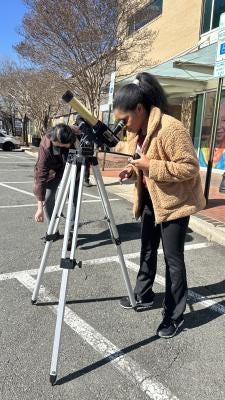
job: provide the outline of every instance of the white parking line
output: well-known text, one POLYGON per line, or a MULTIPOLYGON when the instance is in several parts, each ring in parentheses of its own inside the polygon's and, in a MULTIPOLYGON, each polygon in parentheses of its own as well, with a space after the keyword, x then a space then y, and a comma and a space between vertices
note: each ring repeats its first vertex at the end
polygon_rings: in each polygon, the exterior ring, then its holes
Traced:
POLYGON ((0 209, 5 209, 16 208, 31 207, 37 206, 36 202, 35 204, 31 204, 15 205, 10 205, 0 206, 0 209))
MULTIPOLYGON (((148 371, 144 369, 136 362, 131 358, 123 353, 122 351, 85 321, 76 314, 68 307, 66 305, 65 309, 64 322, 96 351, 104 357, 109 359, 109 363, 121 373, 129 381, 138 386, 141 391, 152 400, 179 400, 176 396, 172 395, 171 391, 155 379, 148 371)), ((18 281, 26 287, 29 291, 33 291, 35 285, 35 281, 28 273, 21 273, 17 277, 18 281)), ((56 301, 56 299, 48 294, 43 286, 41 292, 41 297, 43 301, 48 302, 56 301)), ((48 307, 57 315, 57 306, 52 305, 48 307)))
POLYGON ((98 196, 86 193, 84 193, 86 196, 91 197, 98 199, 100 199, 100 197, 98 196))
MULTIPOLYGON (((10 205, 0 206, 0 209, 6 209, 15 208, 32 207, 38 205, 36 204, 25 204, 23 205, 10 205)), ((85 203, 98 203, 102 201, 99 199, 90 199, 88 200, 84 200, 83 199, 82 204, 85 203)), ((121 199, 113 198, 108 200, 111 201, 109 202, 119 201, 123 200, 121 199)))
MULTIPOLYGON (((35 195, 31 192, 28 192, 18 188, 5 184, 7 183, 0 182, 0 185, 7 188, 20 192, 26 194, 33 196, 35 195)), ((92 197, 96 199, 100 199, 100 197, 98 196, 89 194, 84 192, 83 195, 90 197, 92 197)))
POLYGON ((12 190, 17 191, 21 193, 29 195, 33 197, 34 197, 34 194, 30 192, 26 191, 25 191, 21 189, 16 188, 3 183, 0 183, 0 186, 8 188, 12 190))
POLYGON ((1 181, 0 183, 7 184, 29 184, 34 182, 32 181, 1 181))
POLYGON ((16 168, 18 169, 4 169, 0 171, 0 174, 4 172, 19 172, 17 173, 26 172, 31 173, 31 171, 27 169, 22 169, 16 168))
MULTIPOLYGON (((189 289, 188 293, 191 300, 199 304, 204 308, 208 308, 213 311, 222 315, 225 315, 225 306, 217 302, 199 294, 189 289)), ((25 273, 31 275, 35 275, 38 273, 38 269, 32 269, 30 270, 24 270, 15 272, 0 274, 0 281, 3 281, 17 278, 21 273, 25 273)), ((118 256, 113 256, 109 257, 103 257, 103 258, 87 260, 83 261, 83 265, 99 265, 112 262, 118 262, 118 256)), ((124 255, 126 262, 127 268, 128 268, 136 272, 139 270, 139 266, 135 263, 129 260, 140 256, 139 252, 136 253, 130 253, 124 255)), ((189 251, 195 249, 199 249, 209 247, 213 245, 207 242, 205 243, 199 243, 185 246, 185 251, 189 251)), ((57 266, 50 266, 45 268, 45 273, 50 273, 62 270, 57 266)), ((155 280, 160 286, 165 286, 165 278, 157 274, 155 280)), ((164 250, 160 249, 157 254, 162 254, 164 250)))
MULTIPOLYGON (((8 155, 7 158, 10 159, 14 160, 18 158, 21 159, 23 159, 35 161, 37 160, 33 157, 31 156, 25 156, 15 155, 15 153, 12 154, 14 155, 8 155)), ((2 155, 1 157, 3 157, 2 155)))
MULTIPOLYGON (((189 289, 188 292, 188 298, 204 307, 204 308, 208 308, 217 313, 222 314, 220 315, 225 315, 225 306, 210 299, 209 299, 205 296, 199 294, 189 289)), ((126 263, 127 267, 128 268, 136 272, 140 271, 139 270, 139 265, 133 262, 128 260, 126 263)), ((164 287, 165 287, 165 278, 157 274, 156 273, 155 282, 156 282, 160 285, 164 287)))
MULTIPOLYGON (((95 265, 99 265, 112 262, 119 262, 118 257, 119 256, 110 256, 106 257, 103 257, 95 259, 86 260, 82 261, 82 264, 85 265, 90 266, 95 265)), ((23 273, 27 273, 31 275, 35 275, 38 273, 38 269, 31 269, 29 270, 24 270, 16 272, 8 273, 4 274, 0 274, 0 281, 3 280, 14 279, 16 274, 23 272, 23 273)), ((210 247, 212 246, 212 243, 207 242, 192 244, 185 245, 185 251, 189 251, 194 249, 198 249, 210 247)), ((128 253, 124 254, 124 257, 127 263, 130 259, 134 259, 139 257, 140 256, 140 252, 137 252, 133 253, 128 253)), ((50 266, 46 267, 45 272, 45 273, 49 273, 61 270, 58 265, 53 265, 55 266, 50 266)), ((158 253, 158 254, 162 254, 164 250, 160 249, 159 248, 158 253)), ((133 263, 135 266, 137 265, 133 263)))

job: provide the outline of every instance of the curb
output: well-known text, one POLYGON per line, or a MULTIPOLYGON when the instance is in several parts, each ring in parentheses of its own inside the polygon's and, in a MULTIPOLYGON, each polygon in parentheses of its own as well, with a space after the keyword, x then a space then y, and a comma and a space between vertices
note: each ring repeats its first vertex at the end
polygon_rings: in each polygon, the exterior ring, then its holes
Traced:
POLYGON ((225 246, 225 225, 221 222, 205 217, 191 216, 190 218, 189 227, 195 232, 205 237, 210 241, 212 241, 224 246, 225 246))

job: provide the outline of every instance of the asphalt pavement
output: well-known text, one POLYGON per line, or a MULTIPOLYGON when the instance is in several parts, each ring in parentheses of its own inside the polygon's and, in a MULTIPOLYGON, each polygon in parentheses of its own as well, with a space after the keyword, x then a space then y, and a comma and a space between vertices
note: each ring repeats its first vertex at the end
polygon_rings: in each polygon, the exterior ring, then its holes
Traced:
MULTIPOLYGON (((41 237, 45 234, 46 224, 35 224, 33 217, 35 210, 35 199, 32 192, 34 158, 22 152, 0 153, 0 291, 0 400, 87 400, 134 400, 152 399, 157 400, 225 400, 224 318, 225 312, 225 248, 189 230, 186 238, 185 255, 189 286, 189 299, 185 317, 185 329, 171 340, 159 339, 155 334, 157 327, 161 321, 165 268, 162 250, 159 250, 157 275, 154 287, 156 294, 154 306, 151 310, 143 312, 121 309, 118 299, 127 294, 117 256, 116 249, 111 240, 96 186, 84 189, 81 217, 81 221, 86 222, 79 230, 76 259, 83 261, 83 268, 70 271, 66 310, 62 332, 58 374, 56 385, 52 387, 49 381, 49 375, 60 285, 62 272, 58 267, 61 255, 62 239, 53 244, 42 283, 42 288, 37 305, 31 305, 31 296, 44 247, 41 237)), ((134 285, 139 262, 140 244, 140 224, 132 219, 131 203, 113 192, 113 184, 107 183, 110 202, 122 242, 122 247, 132 284, 134 285)), ((64 223, 62 219, 59 233, 63 233, 64 223)))

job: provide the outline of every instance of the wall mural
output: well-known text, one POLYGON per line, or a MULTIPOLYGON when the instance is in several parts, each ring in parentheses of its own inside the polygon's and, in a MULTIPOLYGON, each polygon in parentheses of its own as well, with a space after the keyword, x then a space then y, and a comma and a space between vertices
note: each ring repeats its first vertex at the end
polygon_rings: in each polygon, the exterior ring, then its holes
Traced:
MULTIPOLYGON (((201 167, 207 167, 209 156, 209 151, 211 130, 212 124, 213 112, 215 96, 215 92, 207 93, 204 116, 202 128, 200 148, 199 155, 199 163, 201 167)), ((214 155, 213 164, 213 168, 225 170, 225 94, 224 92, 221 101, 216 141, 214 155)))

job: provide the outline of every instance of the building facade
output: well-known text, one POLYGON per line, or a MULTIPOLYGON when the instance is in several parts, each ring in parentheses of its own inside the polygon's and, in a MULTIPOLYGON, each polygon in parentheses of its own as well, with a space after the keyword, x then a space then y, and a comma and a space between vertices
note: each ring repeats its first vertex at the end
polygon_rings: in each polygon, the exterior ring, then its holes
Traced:
MULTIPOLYGON (((146 59, 146 65, 150 63, 143 70, 153 74, 160 81, 168 96, 171 114, 180 119, 191 133, 200 164, 203 169, 207 166, 209 151, 214 104, 217 85, 217 80, 213 78, 213 71, 216 55, 219 21, 221 13, 225 12, 225 0, 151 0, 143 3, 139 11, 128 20, 127 27, 128 40, 131 35, 137 35, 144 30, 150 35, 152 31, 157 31, 157 35, 151 47, 143 49, 143 55, 146 59)), ((215 171, 225 170, 225 86, 222 95, 213 166, 215 171)), ((117 76, 116 89, 129 82, 135 78, 135 74, 129 75, 129 67, 126 72, 122 63, 117 65, 117 76), (121 71, 127 73, 125 79, 120 80, 121 71)))

